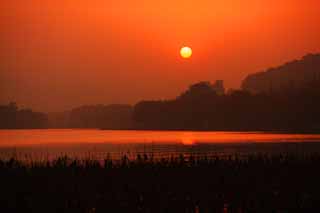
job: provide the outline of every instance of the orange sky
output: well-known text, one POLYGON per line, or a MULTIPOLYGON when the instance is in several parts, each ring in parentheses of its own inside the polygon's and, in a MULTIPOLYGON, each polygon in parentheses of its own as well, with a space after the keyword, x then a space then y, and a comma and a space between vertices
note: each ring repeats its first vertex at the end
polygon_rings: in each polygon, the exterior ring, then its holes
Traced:
POLYGON ((61 110, 84 104, 134 103, 142 99, 173 98, 185 89, 189 84, 202 80, 224 79, 227 88, 237 88, 244 77, 248 74, 298 58, 310 52, 320 52, 320 0, 205 0, 201 1, 171 0, 154 1, 150 0, 131 1, 107 0, 80 0, 76 1, 56 0, 13 0, 0 3, 0 103, 6 103, 14 99, 18 104, 39 110, 50 111, 61 110), (188 60, 179 58, 179 50, 184 44, 193 48, 193 57, 188 60))

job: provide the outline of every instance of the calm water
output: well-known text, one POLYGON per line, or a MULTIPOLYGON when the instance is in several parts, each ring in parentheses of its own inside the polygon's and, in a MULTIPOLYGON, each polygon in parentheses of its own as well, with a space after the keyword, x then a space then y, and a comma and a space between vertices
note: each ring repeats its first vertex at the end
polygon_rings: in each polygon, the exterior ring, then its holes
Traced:
POLYGON ((236 153, 242 155, 260 153, 268 153, 291 152, 297 153, 320 152, 320 134, 288 134, 253 132, 203 132, 181 131, 121 131, 68 129, 64 130, 56 130, 0 130, 0 158, 9 158, 13 156, 25 160, 41 160, 52 159, 58 156, 65 155, 78 158, 86 158, 103 159, 108 155, 115 159, 124 154, 133 158, 139 153, 151 153, 156 157, 169 157, 173 155, 183 154, 206 155, 228 155, 236 153))

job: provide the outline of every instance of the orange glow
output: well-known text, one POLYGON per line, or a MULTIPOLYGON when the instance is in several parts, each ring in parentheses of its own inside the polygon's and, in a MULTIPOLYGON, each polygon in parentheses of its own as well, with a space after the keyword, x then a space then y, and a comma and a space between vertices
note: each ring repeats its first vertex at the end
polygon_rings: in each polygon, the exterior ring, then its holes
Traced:
POLYGON ((160 143, 182 143, 186 145, 192 145, 204 143, 216 143, 220 144, 231 143, 253 143, 284 142, 318 142, 320 139, 320 135, 316 134, 291 134, 271 133, 249 132, 245 133, 239 132, 209 132, 175 131, 111 131, 70 129, 53 129, 49 130, 0 130, 0 147, 19 147, 35 145, 82 144, 116 143, 118 144, 135 143, 143 143, 147 144, 160 143))
POLYGON ((187 145, 194 145, 195 143, 195 141, 191 138, 185 137, 187 138, 183 138, 182 140, 182 144, 187 145))
POLYGON ((2 1, 0 9, 1 54, 0 73, 0 102, 5 103, 13 101, 36 110, 45 111, 61 111, 85 104, 135 103, 140 100, 175 97, 192 83, 201 80, 209 80, 224 79, 227 87, 238 88, 243 78, 248 74, 266 69, 300 57, 306 54, 320 51, 320 27, 319 0, 203 0, 199 1, 173 0, 152 1, 148 0, 134 1, 125 0, 91 1, 80 0, 76 1, 36 0, 26 1, 2 1), (181 63, 180 49, 182 44, 192 44, 193 56, 189 63, 181 63))
POLYGON ((189 47, 183 47, 182 49, 181 47, 180 54, 182 58, 190 58, 192 55, 192 49, 189 47))

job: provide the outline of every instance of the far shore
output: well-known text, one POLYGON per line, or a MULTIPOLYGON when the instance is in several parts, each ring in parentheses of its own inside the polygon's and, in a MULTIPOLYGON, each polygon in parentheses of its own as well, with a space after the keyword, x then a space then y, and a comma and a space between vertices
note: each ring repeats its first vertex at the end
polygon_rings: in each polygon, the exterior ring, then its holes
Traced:
POLYGON ((275 130, 253 129, 220 129, 216 130, 212 129, 213 130, 207 129, 150 129, 128 128, 121 128, 123 129, 115 128, 39 128, 12 128, 10 129, 0 129, 0 131, 13 130, 92 130, 113 131, 147 131, 168 132, 173 132, 177 131, 186 132, 234 132, 257 133, 255 132, 270 134, 320 134, 320 129, 310 130, 275 130))

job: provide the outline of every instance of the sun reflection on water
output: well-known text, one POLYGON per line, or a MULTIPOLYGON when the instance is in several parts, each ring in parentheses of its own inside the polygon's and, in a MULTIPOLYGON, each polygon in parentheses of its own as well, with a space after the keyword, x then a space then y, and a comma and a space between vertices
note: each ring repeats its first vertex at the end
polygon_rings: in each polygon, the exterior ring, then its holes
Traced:
POLYGON ((192 138, 188 137, 184 137, 183 139, 182 137, 182 144, 185 145, 195 145, 195 140, 192 138))

